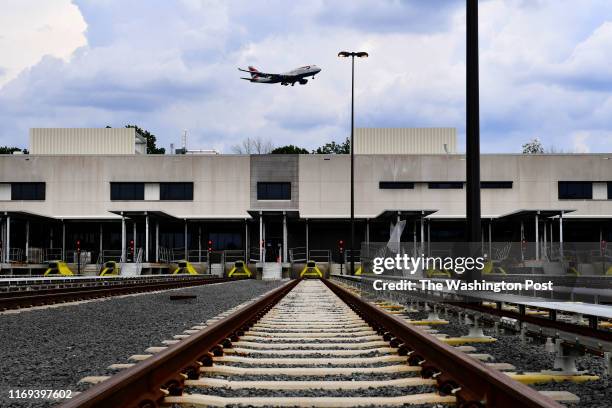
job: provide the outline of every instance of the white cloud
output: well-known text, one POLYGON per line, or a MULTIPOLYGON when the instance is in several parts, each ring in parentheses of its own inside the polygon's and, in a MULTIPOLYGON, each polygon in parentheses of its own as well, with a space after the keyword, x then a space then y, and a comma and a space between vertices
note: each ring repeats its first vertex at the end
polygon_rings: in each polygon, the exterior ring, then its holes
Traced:
MULTIPOLYGON (((188 128, 190 147, 226 149, 249 135, 272 139, 276 145, 293 144, 313 148, 331 140, 342 140, 348 133, 350 109, 350 63, 335 56, 340 49, 367 50, 372 57, 356 62, 356 126, 455 126, 463 136, 465 117, 465 14, 462 1, 427 2, 363 0, 352 2, 318 0, 289 6, 282 0, 264 2, 184 0, 180 2, 120 1, 89 2, 77 0, 78 9, 68 4, 66 16, 74 11, 87 22, 87 45, 56 40, 40 46, 38 59, 22 66, 20 75, 0 89, 0 144, 24 144, 29 126, 121 126, 133 122, 154 132, 164 147, 179 140, 181 131, 188 128), (267 71, 283 71, 305 64, 318 64, 324 70, 305 86, 286 87, 248 83, 239 79, 238 66, 254 65, 267 71), (59 41, 63 51, 52 48, 59 41)), ((607 138, 612 101, 605 86, 612 83, 608 70, 612 57, 606 52, 612 44, 612 24, 604 17, 612 14, 612 5, 603 0, 589 0, 589 6, 577 8, 573 0, 492 0, 480 2, 481 112, 483 151, 519 151, 521 144, 538 136, 546 146, 552 145, 565 150, 575 149, 576 135, 589 132, 580 142, 591 151, 611 150, 610 144, 598 142, 607 138)), ((40 18, 24 16, 14 8, 7 11, 26 20, 24 30, 32 35, 40 18)), ((13 32, 0 25, 0 37, 13 32)), ((85 22, 73 30, 82 36, 85 22)))
POLYGON ((86 44, 85 32, 86 24, 77 7, 68 0, 7 0, 2 2, 2 13, 0 13, 0 48, 2 55, 0 62, 0 87, 16 77, 21 71, 34 65, 40 61, 43 56, 48 55, 67 60, 76 49, 86 44))

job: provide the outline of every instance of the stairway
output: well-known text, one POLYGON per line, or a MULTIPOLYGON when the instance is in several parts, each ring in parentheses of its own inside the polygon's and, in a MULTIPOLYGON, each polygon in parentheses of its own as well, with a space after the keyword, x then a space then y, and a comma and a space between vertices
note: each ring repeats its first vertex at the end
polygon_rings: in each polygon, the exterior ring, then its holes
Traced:
POLYGON ((98 265, 94 264, 87 264, 82 267, 81 274, 84 276, 96 276, 99 274, 98 265))
POLYGON ((266 262, 263 267, 262 280, 280 280, 282 277, 282 267, 280 263, 274 262, 266 262))

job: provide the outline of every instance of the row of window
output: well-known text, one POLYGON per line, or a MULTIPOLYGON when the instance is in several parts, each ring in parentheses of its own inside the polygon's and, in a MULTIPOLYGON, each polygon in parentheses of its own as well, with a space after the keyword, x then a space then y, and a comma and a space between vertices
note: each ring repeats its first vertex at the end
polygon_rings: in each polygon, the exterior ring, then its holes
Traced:
POLYGON ((257 200, 291 200, 291 182, 257 182, 257 200))
MULTIPOLYGON (((193 182, 161 182, 159 186, 159 201, 193 201, 193 182)), ((145 182, 111 182, 111 200, 124 201, 134 201, 145 200, 145 182)), ((45 200, 45 182, 15 182, 10 184, 10 200, 45 200)), ((573 181, 558 181, 558 199, 593 199, 593 182, 573 181)), ((257 182, 257 200, 291 200, 291 182, 257 182)), ((380 189, 414 189, 416 183, 404 181, 382 181, 378 183, 380 189)), ((512 189, 513 181, 481 181, 481 189, 512 189)), ((427 182, 428 189, 463 189, 464 182, 427 182)), ((603 185, 607 184, 607 193, 599 190, 596 199, 612 199, 612 181, 604 183, 596 183, 603 185)))
MULTIPOLYGON (((164 201, 193 201, 193 182, 163 182, 159 184, 159 200, 164 201)), ((132 201, 145 200, 145 183, 141 182, 111 182, 111 200, 132 201)))
POLYGON ((558 181, 558 199, 604 199, 612 199, 612 181, 605 183, 596 183, 599 188, 595 197, 594 196, 594 183, 585 181, 558 181))
MULTIPOLYGON (((381 181, 379 184, 379 189, 414 189, 416 182, 398 181, 381 181)), ((513 185, 513 181, 481 181, 480 185, 482 189, 511 189, 513 185)), ((462 182, 428 182, 427 184, 429 189, 463 189, 464 183, 462 182)))
POLYGON ((45 200, 45 182, 17 182, 15 183, 11 183, 11 200, 45 200))

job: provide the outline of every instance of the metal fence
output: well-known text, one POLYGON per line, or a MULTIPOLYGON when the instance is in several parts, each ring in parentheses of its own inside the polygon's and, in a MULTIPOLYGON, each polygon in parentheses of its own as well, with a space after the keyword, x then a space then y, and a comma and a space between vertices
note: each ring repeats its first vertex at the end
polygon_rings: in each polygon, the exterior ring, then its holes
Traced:
POLYGON ((302 263, 306 262, 308 257, 307 254, 306 247, 297 247, 289 249, 289 257, 290 263, 302 263))

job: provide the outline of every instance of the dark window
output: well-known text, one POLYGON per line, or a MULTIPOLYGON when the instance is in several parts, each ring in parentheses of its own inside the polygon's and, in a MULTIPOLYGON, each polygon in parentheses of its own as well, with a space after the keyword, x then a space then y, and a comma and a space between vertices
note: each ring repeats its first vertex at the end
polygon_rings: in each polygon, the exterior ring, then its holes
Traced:
POLYGON ((484 189, 510 189, 514 186, 512 181, 482 181, 481 184, 481 188, 484 189))
POLYGON ((231 250, 242 249, 242 237, 240 233, 235 233, 229 232, 227 233, 210 233, 209 238, 212 242, 212 246, 214 250, 231 250))
POLYGON ((160 200, 177 200, 175 201, 184 200, 189 201, 193 200, 193 182, 170 182, 168 183, 160 183, 160 200))
POLYGON ((23 183, 11 183, 11 200, 45 200, 45 182, 25 182, 23 183))
POLYGON ((428 184, 428 188, 431 189, 463 189, 463 182, 429 182, 428 184))
POLYGON ((291 200, 291 182, 257 182, 257 200, 291 200))
POLYGON ((399 181, 380 181, 379 184, 379 189, 414 189, 415 182, 399 181))
POLYGON ((612 200, 612 181, 609 181, 607 184, 607 197, 612 200))
POLYGON ((111 182, 111 200, 144 200, 144 183, 140 182, 111 182))
POLYGON ((592 199, 592 182, 576 182, 572 181, 570 182, 558 181, 558 199, 592 199))

